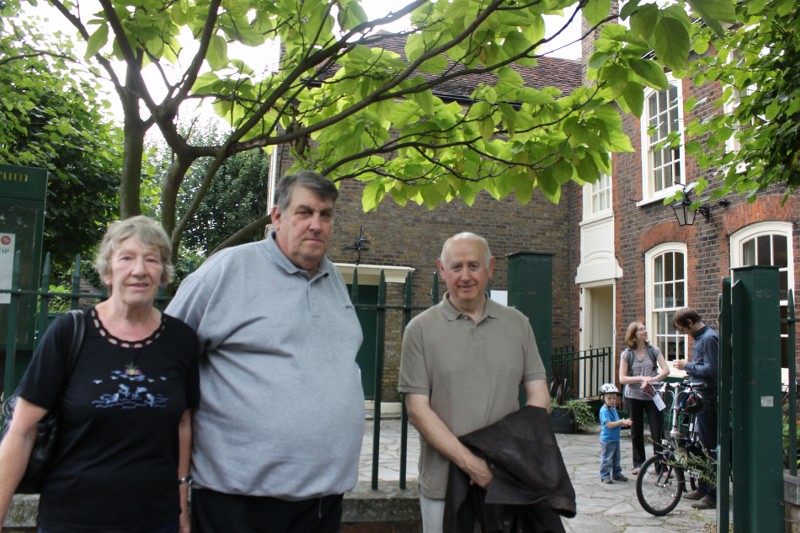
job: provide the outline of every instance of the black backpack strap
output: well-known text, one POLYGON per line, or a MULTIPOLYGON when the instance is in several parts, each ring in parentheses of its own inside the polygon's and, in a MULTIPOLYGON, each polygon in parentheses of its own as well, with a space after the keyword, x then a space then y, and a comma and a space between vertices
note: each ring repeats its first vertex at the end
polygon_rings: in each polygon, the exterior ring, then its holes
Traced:
POLYGON ((654 370, 658 371, 659 368, 658 363, 656 347, 655 349, 649 342, 646 346, 647 346, 647 352, 651 358, 654 369, 654 370))

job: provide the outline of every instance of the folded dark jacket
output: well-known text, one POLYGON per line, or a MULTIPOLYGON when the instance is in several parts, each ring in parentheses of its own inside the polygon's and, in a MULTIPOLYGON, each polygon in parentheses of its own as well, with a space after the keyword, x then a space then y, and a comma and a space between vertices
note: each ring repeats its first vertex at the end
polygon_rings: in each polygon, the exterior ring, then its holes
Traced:
POLYGON ((573 517, 576 513, 575 493, 549 420, 549 414, 542 408, 527 406, 491 425, 459 438, 475 454, 487 461, 494 478, 486 490, 470 483, 469 477, 451 462, 445 504, 444 532, 449 533, 472 533, 476 524, 480 525, 484 533, 510 533, 564 531, 560 516, 573 517))

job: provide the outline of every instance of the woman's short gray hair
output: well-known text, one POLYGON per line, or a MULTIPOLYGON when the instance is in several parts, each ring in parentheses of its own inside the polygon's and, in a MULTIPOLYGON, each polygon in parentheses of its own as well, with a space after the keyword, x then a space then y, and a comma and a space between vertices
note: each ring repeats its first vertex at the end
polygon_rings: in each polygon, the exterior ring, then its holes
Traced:
POLYGON ((146 216, 140 215, 111 223, 108 228, 102 240, 96 257, 94 266, 102 280, 109 277, 111 273, 110 261, 113 254, 123 240, 134 237, 147 247, 152 247, 158 250, 163 268, 161 276, 161 284, 168 284, 173 280, 175 271, 171 258, 171 243, 169 238, 162 226, 146 216))

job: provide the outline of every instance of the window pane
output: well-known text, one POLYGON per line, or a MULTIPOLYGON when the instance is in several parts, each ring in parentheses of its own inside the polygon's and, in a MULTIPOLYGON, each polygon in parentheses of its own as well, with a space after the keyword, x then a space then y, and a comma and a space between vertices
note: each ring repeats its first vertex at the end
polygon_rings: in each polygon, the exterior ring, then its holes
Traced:
POLYGON ((675 261, 675 273, 674 275, 676 280, 685 280, 684 269, 684 264, 682 258, 684 254, 677 254, 677 257, 675 261))
POLYGON ((685 296, 685 283, 682 281, 675 283, 675 307, 678 308, 686 307, 685 299, 684 294, 685 296))
POLYGON ((674 274, 675 276, 674 268, 674 264, 675 258, 673 253, 669 252, 669 253, 664 254, 664 280, 674 280, 674 274))
MULTIPOLYGON (((788 355, 789 351, 788 344, 788 335, 784 333, 784 329, 782 327, 781 336, 781 366, 784 368, 788 367, 788 355)), ((782 305, 781 308, 781 323, 786 325, 787 311, 787 307, 782 305)))
POLYGON ((664 255, 659 255, 661 256, 656 257, 654 261, 654 278, 657 283, 664 281, 664 277, 663 273, 664 269, 663 265, 664 261, 664 255))
POLYGON ((677 86, 671 84, 669 90, 669 107, 673 107, 677 106, 678 100, 677 86))
POLYGON ((750 239, 742 244, 742 266, 750 266, 755 265, 755 251, 756 243, 755 239, 750 239))
POLYGON ((780 286, 779 291, 779 296, 780 300, 788 300, 788 272, 785 270, 781 270, 779 273, 779 282, 780 286))
POLYGON ((770 265, 772 264, 771 257, 771 239, 769 235, 764 235, 757 237, 757 260, 756 264, 760 266, 770 265))
POLYGON ((657 121, 656 117, 658 110, 658 99, 659 93, 653 93, 648 99, 648 115, 650 118, 650 124, 655 125, 657 121))
POLYGON ((788 252, 787 239, 785 235, 773 235, 773 247, 774 251, 773 256, 773 265, 783 268, 788 267, 788 252))

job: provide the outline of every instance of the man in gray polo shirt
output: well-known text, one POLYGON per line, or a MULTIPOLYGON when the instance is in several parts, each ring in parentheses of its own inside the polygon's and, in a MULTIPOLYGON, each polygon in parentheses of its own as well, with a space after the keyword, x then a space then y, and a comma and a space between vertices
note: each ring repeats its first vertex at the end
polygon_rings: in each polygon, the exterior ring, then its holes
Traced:
POLYGON ((404 392, 410 421, 421 435, 421 454, 419 464, 420 496, 424 533, 442 532, 449 465, 451 461, 467 474, 474 483, 486 489, 492 479, 492 474, 485 461, 475 455, 459 441, 458 437, 492 424, 519 409, 519 385, 524 384, 527 404, 550 410, 550 400, 545 371, 529 321, 521 312, 489 300, 486 290, 496 262, 485 239, 472 233, 458 233, 445 242, 437 265, 448 290, 440 303, 417 316, 407 326, 403 340, 399 391, 404 392))
POLYGON ((165 312, 180 318, 196 330, 205 353, 200 366, 201 401, 194 415, 194 446, 192 456, 192 529, 194 533, 331 533, 339 531, 343 493, 356 486, 364 422, 364 399, 356 357, 363 336, 341 274, 325 256, 331 237, 334 205, 338 192, 333 183, 318 174, 306 171, 284 177, 278 184, 272 216, 273 230, 265 240, 230 248, 213 255, 197 271, 185 279, 165 312))

